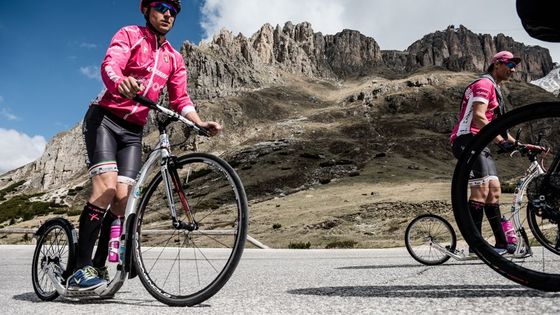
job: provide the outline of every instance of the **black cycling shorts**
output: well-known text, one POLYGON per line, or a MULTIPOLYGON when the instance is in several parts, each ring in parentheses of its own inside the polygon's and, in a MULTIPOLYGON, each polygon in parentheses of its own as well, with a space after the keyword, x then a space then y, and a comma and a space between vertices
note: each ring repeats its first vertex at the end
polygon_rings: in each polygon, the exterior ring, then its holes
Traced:
MULTIPOLYGON (((498 180, 498 178, 496 166, 489 148, 485 147, 481 152, 475 161, 472 168, 469 179, 469 184, 473 186, 478 186, 491 180, 498 180)), ((458 159, 464 150, 466 146, 474 136, 471 134, 466 134, 458 137, 454 140, 452 148, 453 155, 458 159)))
POLYGON ((87 161, 89 175, 91 177, 108 172, 118 172, 118 182, 133 185, 141 167, 141 150, 143 127, 126 121, 114 115, 100 106, 94 104, 90 106, 84 118, 82 130, 87 152, 87 161))

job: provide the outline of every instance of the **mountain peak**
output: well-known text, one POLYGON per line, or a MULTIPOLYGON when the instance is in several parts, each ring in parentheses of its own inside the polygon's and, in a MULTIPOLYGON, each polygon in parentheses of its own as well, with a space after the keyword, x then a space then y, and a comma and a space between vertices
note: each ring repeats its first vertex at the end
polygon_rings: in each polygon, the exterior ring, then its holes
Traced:
POLYGON ((548 49, 537 46, 528 46, 515 41, 510 37, 503 34, 499 34, 493 37, 488 34, 476 34, 461 24, 458 28, 450 24, 444 31, 437 31, 424 36, 406 49, 407 57, 404 71, 411 71, 426 66, 441 66, 452 71, 462 71, 483 72, 488 66, 493 55, 499 51, 508 50, 522 59, 514 78, 528 82, 544 76, 554 67, 548 49))

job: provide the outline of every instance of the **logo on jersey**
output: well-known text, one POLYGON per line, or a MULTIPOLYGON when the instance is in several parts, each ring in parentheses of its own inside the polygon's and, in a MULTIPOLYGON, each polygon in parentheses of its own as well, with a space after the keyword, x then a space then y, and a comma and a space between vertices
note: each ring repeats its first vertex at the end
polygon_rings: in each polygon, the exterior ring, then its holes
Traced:
POLYGON ((490 94, 490 90, 489 90, 485 88, 479 87, 472 92, 478 97, 483 97, 487 99, 488 99, 490 94))
POLYGON ((106 73, 113 82, 117 82, 120 78, 115 72, 112 67, 111 65, 107 65, 104 70, 105 70, 106 73))
POLYGON ((158 69, 155 68, 151 66, 150 66, 146 69, 150 72, 154 71, 153 72, 160 77, 161 77, 167 80, 168 79, 168 75, 164 73, 158 69))

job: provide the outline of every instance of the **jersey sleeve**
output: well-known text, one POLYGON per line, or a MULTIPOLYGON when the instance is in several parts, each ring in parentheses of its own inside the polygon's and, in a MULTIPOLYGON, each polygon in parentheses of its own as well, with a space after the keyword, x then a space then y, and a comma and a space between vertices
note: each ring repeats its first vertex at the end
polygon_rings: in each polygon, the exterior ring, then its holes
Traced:
POLYGON ((174 70, 171 74, 167 84, 167 88, 169 96, 170 107, 175 111, 183 116, 190 112, 196 111, 193 103, 187 91, 187 73, 183 57, 177 52, 173 54, 174 70))
POLYGON ((485 104, 489 104, 494 88, 493 84, 490 80, 486 79, 481 79, 473 84, 471 87, 472 93, 472 102, 481 102, 485 104))
POLYGON ((123 74, 123 70, 126 66, 131 55, 131 42, 129 34, 126 27, 119 30, 113 37, 108 48, 104 59, 101 66, 101 77, 108 91, 113 94, 118 94, 118 85, 126 78, 123 74))

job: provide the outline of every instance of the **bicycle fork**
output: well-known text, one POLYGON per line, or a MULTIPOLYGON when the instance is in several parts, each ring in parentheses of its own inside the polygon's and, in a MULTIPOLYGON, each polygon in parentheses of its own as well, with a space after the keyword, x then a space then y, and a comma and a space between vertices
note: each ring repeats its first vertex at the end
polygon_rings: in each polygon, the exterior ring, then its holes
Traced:
POLYGON ((176 168, 176 157, 170 155, 170 146, 168 136, 163 129, 160 137, 160 141, 162 149, 162 157, 161 170, 162 178, 164 182, 167 201, 171 214, 173 227, 178 230, 182 230, 193 231, 199 228, 195 221, 186 197, 176 168), (187 222, 182 221, 177 218, 177 208, 174 201, 173 190, 177 193, 185 215, 187 219, 187 222))
MULTIPOLYGON (((162 167, 161 171, 165 185, 165 189, 169 208, 171 212, 173 226, 177 229, 192 231, 198 228, 191 211, 176 169, 173 166, 168 168, 168 163, 165 163, 162 167), (174 201, 173 190, 177 193, 184 212, 187 219, 187 222, 182 221, 177 218, 177 208, 174 201)), ((175 163, 171 161, 170 163, 175 163)))
POLYGON ((520 180, 514 192, 514 197, 512 201, 511 212, 516 234, 519 236, 515 251, 513 254, 513 257, 525 257, 533 255, 531 247, 529 243, 528 237, 526 232, 521 222, 520 213, 523 196, 523 192, 525 191, 527 183, 534 177, 532 176, 527 180, 520 180))

